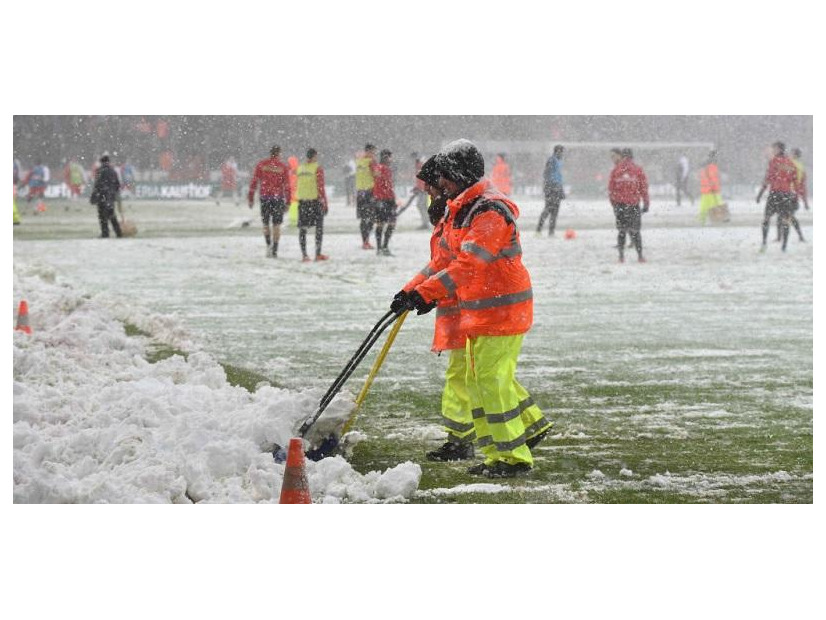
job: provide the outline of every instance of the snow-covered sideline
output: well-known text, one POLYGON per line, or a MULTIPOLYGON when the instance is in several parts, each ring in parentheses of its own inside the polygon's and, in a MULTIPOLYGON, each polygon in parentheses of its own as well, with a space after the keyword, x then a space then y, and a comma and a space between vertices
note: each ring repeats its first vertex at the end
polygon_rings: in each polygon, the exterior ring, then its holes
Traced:
MULTIPOLYGON (((132 312, 58 282, 51 271, 14 262, 14 302, 28 301, 32 335, 15 330, 13 341, 13 436, 13 499, 17 503, 278 503, 285 465, 275 463, 271 453, 274 444, 286 445, 297 422, 311 413, 320 395, 317 389, 298 392, 261 385, 254 393, 228 383, 224 370, 211 355, 198 351, 152 363, 147 362, 147 338, 127 335, 121 317, 142 314, 142 331, 160 327, 167 337, 179 344, 187 342, 185 332, 168 317, 132 312)), ((408 461, 384 472, 357 473, 344 458, 336 457, 305 464, 314 503, 407 501, 417 491, 422 468, 408 461)), ((330 408, 333 414, 345 415, 353 403, 340 395, 330 408)))

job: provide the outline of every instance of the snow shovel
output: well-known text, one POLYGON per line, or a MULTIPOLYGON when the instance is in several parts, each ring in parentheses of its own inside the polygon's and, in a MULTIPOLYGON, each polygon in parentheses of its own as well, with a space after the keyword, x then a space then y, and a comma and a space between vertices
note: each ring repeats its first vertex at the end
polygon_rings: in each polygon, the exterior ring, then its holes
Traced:
MULTIPOLYGON (((398 318, 393 311, 388 311, 376 324, 337 377, 333 383, 321 399, 315 413, 304 421, 298 431, 298 435, 304 438, 344 384, 384 331, 398 318)), ((320 460, 333 452, 338 445, 338 437, 333 433, 323 439, 318 446, 307 452, 307 457, 315 461, 320 460)), ((286 453, 282 447, 275 445, 273 452, 276 462, 280 462, 286 457, 286 453)))
POLYGON ((409 311, 406 311, 400 315, 394 326, 391 330, 383 347, 376 359, 372 368, 364 384, 355 401, 355 407, 349 418, 343 427, 341 433, 342 436, 346 434, 352 426, 357 412, 365 398, 393 343, 409 311))

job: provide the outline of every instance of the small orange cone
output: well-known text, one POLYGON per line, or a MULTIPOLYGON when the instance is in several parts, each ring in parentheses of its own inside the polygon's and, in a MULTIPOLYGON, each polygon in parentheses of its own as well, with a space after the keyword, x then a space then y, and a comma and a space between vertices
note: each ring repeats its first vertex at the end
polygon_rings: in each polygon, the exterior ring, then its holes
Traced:
POLYGON ((28 306, 26 301, 22 300, 19 305, 17 323, 15 330, 24 332, 28 334, 33 333, 29 324, 28 311, 28 306))
POLYGON ((299 438, 291 438, 289 445, 279 504, 312 504, 308 481, 305 472, 305 459, 303 441, 299 438))
POLYGON ((576 234, 575 230, 569 228, 569 229, 566 230, 564 234, 564 238, 567 240, 571 240, 576 238, 576 234))
POLYGON ((46 212, 46 207, 44 201, 40 200, 37 204, 36 207, 37 212, 41 213, 46 212))

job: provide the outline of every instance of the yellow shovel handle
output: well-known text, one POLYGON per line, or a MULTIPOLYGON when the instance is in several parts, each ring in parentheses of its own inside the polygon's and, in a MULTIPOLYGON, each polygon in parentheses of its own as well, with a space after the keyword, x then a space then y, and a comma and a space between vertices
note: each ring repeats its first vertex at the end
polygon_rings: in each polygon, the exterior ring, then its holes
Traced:
MULTIPOLYGON (((366 397, 368 391, 391 347, 397 334, 399 331, 409 311, 406 311, 399 316, 390 332, 382 349, 377 357, 365 382, 355 401, 356 409, 358 408, 366 397)), ((349 429, 350 424, 353 418, 351 418, 342 430, 342 434, 346 433, 349 429)))

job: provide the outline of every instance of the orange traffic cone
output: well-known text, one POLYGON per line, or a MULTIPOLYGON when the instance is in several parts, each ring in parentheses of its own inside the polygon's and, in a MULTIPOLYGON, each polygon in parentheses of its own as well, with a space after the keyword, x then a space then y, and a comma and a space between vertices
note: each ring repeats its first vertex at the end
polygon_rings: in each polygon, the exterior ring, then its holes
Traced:
POLYGON ((305 470, 305 459, 303 441, 299 438, 291 438, 289 445, 279 504, 311 504, 312 502, 305 470))
POLYGON ((570 240, 575 239, 577 235, 576 234, 575 230, 570 228, 565 230, 564 237, 566 240, 570 240))
POLYGON ((37 212, 43 213, 46 212, 46 207, 44 201, 41 200, 37 203, 36 208, 37 212))
POLYGON ((28 306, 26 301, 22 300, 19 305, 17 324, 15 330, 23 331, 28 334, 33 333, 29 324, 28 311, 28 306))

